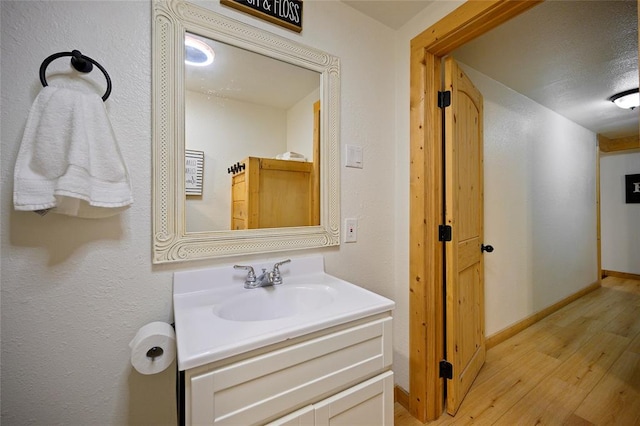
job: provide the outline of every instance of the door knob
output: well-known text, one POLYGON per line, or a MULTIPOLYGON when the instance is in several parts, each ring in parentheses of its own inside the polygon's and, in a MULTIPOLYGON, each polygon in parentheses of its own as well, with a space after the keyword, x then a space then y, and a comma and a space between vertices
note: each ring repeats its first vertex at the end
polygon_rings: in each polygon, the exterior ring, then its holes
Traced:
POLYGON ((489 253, 493 252, 494 250, 493 246, 489 245, 487 245, 481 244, 481 252, 485 252, 485 251, 489 253))

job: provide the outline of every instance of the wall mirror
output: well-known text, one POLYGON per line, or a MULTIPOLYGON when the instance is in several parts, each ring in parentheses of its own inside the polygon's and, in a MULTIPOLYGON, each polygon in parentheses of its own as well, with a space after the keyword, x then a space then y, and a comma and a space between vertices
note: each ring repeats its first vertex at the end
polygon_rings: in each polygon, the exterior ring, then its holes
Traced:
POLYGON ((161 263, 256 253, 339 245, 339 107, 340 71, 337 57, 226 17, 191 3, 175 0, 154 2, 153 45, 153 263, 161 263), (194 50, 198 45, 213 52, 213 64, 191 66, 188 62, 211 62, 207 55, 194 50))

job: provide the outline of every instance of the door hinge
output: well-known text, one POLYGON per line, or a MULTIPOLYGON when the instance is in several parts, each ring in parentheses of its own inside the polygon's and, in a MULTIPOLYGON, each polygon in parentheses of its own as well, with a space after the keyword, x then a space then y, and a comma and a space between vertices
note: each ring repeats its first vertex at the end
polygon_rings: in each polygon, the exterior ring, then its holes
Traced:
POLYGON ((451 91, 439 91, 438 94, 438 107, 441 108, 445 108, 450 106, 451 104, 451 91))
POLYGON ((439 225, 439 230, 438 228, 439 234, 439 241, 451 241, 452 239, 452 227, 449 225, 439 225))
POLYGON ((451 380, 453 377, 453 368, 452 364, 445 360, 441 360, 439 364, 439 377, 451 380))

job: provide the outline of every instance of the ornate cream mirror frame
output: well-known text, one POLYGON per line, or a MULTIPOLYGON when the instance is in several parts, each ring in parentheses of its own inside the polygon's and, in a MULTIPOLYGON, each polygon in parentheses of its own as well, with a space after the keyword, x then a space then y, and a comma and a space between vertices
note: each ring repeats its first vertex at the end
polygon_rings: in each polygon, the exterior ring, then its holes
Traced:
POLYGON ((154 0, 152 101, 153 163, 153 260, 154 264, 267 252, 314 248, 339 245, 340 235, 339 147, 340 69, 339 58, 229 18, 193 4, 179 0, 154 0), (322 107, 320 155, 321 165, 320 226, 311 226, 267 229, 191 232, 186 232, 184 161, 185 156, 184 61, 184 38, 187 31, 315 71, 321 74, 320 90, 322 107))

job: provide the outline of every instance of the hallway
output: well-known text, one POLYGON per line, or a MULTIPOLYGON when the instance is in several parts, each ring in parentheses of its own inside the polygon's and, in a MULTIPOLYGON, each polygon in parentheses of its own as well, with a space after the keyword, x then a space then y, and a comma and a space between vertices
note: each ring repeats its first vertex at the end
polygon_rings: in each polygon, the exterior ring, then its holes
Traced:
MULTIPOLYGON (((486 362, 455 417, 445 414, 429 425, 459 425, 475 423, 485 425, 640 425, 640 281, 607 276, 602 282, 602 287, 586 295, 488 351, 486 362)), ((395 426, 413 426, 422 424, 410 416, 397 402, 395 408, 395 426)))

